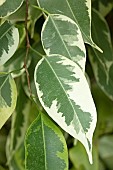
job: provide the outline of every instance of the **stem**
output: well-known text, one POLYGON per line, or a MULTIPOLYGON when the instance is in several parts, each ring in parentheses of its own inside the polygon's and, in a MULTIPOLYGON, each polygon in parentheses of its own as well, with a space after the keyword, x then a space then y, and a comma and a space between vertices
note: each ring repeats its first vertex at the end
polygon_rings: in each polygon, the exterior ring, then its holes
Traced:
POLYGON ((30 46, 30 48, 33 52, 42 57, 44 57, 44 55, 43 55, 30 46))
POLYGON ((26 53, 24 61, 24 66, 23 66, 25 69, 27 80, 29 90, 30 94, 31 97, 32 94, 30 82, 30 80, 29 73, 27 67, 27 59, 29 51, 30 45, 29 39, 27 26, 28 16, 28 8, 29 4, 28 6, 28 0, 26 0, 26 9, 25 20, 25 24, 26 38, 26 53))
POLYGON ((47 14, 48 15, 50 15, 50 13, 49 13, 44 9, 40 7, 33 5, 31 6, 47 14))

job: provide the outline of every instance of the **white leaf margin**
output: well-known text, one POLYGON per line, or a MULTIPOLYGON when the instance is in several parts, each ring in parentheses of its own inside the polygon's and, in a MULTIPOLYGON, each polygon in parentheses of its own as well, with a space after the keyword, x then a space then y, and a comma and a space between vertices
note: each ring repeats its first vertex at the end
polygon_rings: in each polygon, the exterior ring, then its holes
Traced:
MULTIPOLYGON (((62 113, 58 113, 57 100, 54 100, 50 108, 45 105, 42 99, 43 92, 39 90, 39 85, 36 80, 36 71, 38 68, 42 63, 45 58, 42 58, 38 63, 35 68, 34 79, 37 92, 39 99, 43 107, 47 112, 50 117, 65 131, 75 138, 79 140, 84 146, 86 150, 91 164, 93 163, 92 156, 92 139, 94 131, 96 126, 97 118, 97 114, 93 99, 91 94, 89 86, 85 77, 82 71, 77 64, 72 61, 64 56, 58 55, 59 56, 62 58, 63 58, 64 62, 62 64, 66 66, 66 65, 70 65, 76 68, 72 71, 76 73, 75 74, 79 75, 79 77, 81 81, 81 86, 79 86, 79 83, 75 89, 74 84, 71 83, 72 87, 72 89, 69 95, 70 99, 74 100, 75 96, 72 94, 75 93, 76 95, 76 104, 77 104, 85 111, 91 113, 92 119, 92 121, 90 125, 90 129, 87 130, 89 131, 85 134, 81 131, 77 134, 73 126, 73 120, 71 124, 72 125, 67 126, 67 125, 65 122, 65 117, 62 117, 62 113), (91 148, 89 151, 88 139, 91 146, 91 148), (86 96, 90 100, 86 100, 86 96), (84 93, 83 95, 82 91, 83 89, 84 93), (82 90, 81 88, 82 85, 82 90), (81 91, 81 96, 80 94, 81 91), (76 89, 77 87, 77 91, 76 89), (90 101, 90 103, 88 102, 90 101)), ((51 55, 47 57, 50 57, 54 55, 51 55)), ((76 82, 75 85, 76 87, 76 82)))
POLYGON ((9 48, 9 50, 7 54, 6 52, 3 48, 3 52, 1 57, 0 58, 0 66, 4 64, 12 57, 16 50, 18 46, 19 42, 19 32, 17 28, 16 27, 12 27, 12 37, 13 41, 14 41, 12 46, 8 46, 9 48))

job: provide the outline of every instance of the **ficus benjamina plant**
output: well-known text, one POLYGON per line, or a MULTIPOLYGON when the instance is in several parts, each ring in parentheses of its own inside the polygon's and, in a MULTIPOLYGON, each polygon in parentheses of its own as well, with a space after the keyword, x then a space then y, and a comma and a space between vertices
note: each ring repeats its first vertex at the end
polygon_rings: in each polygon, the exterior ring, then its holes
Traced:
POLYGON ((99 0, 15 0, 0 0, 0 170, 100 170, 113 169, 113 137, 113 50, 112 43, 113 25, 110 20, 113 20, 113 4, 112 0, 105 1, 99 0))

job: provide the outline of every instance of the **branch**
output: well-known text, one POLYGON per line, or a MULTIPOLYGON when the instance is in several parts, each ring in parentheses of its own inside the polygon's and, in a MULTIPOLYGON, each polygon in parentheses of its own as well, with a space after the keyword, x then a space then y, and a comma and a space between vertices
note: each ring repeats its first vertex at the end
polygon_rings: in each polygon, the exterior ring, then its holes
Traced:
POLYGON ((26 53, 24 61, 24 66, 23 66, 25 69, 27 80, 29 90, 30 96, 32 96, 31 85, 30 84, 30 80, 29 73, 27 67, 27 59, 29 51, 30 45, 29 39, 27 26, 28 16, 28 0, 26 0, 26 9, 25 20, 25 24, 26 38, 26 53))

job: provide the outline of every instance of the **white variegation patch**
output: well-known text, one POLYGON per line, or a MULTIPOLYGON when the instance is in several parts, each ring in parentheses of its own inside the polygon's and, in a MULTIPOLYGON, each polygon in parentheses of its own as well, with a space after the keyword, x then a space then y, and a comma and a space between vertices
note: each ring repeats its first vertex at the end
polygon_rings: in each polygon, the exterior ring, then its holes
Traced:
MULTIPOLYGON (((4 49, 4 47, 1 48, 3 48, 2 51, 3 49, 2 56, 0 56, 0 65, 3 65, 4 64, 12 57, 16 50, 18 46, 19 42, 19 33, 17 28, 13 27, 12 30, 12 38, 11 36, 12 40, 8 39, 7 33, 6 35, 5 35, 8 40, 8 44, 9 43, 8 45, 7 43, 8 47, 8 54, 4 49), (10 43, 11 42, 9 41, 13 41, 13 45, 10 45, 9 46, 10 43)), ((0 37, 1 39, 2 41, 2 37, 0 37)))
MULTIPOLYGON (((64 15, 53 15, 54 19, 57 20, 65 21, 71 23, 71 24, 75 24, 75 22, 71 19, 68 17, 64 15)), ((52 15, 51 14, 51 16, 52 16, 52 15)))
POLYGON ((7 0, 0 0, 0 6, 2 6, 6 1, 7 0))
MULTIPOLYGON (((77 82, 71 81, 65 78, 66 79, 62 79, 63 82, 71 87, 71 89, 70 89, 66 91, 66 90, 59 76, 55 71, 53 66, 52 66, 51 62, 48 61, 52 60, 50 58, 56 57, 54 54, 53 56, 49 56, 49 59, 48 58, 44 58, 40 60, 36 67, 35 72, 34 78, 38 96, 41 103, 44 108, 52 119, 64 130, 75 138, 79 140, 85 147, 89 157, 90 162, 92 163, 92 158, 91 154, 92 150, 92 138, 93 134, 96 124, 97 117, 96 116, 96 111, 93 100, 91 95, 90 90, 84 75, 83 73, 76 63, 75 63, 68 59, 62 56, 57 56, 59 59, 59 60, 56 64, 64 66, 70 71, 72 72, 72 76, 80 80, 77 82), (40 65, 43 65, 43 62, 47 62, 46 61, 49 63, 48 67, 52 67, 51 68, 58 80, 58 83, 61 85, 62 89, 68 98, 69 104, 70 105, 72 105, 73 111, 74 116, 72 122, 71 120, 70 125, 67 125, 66 121, 67 117, 66 118, 65 113, 58 111, 63 103, 59 103, 58 98, 52 101, 52 103, 50 107, 47 106, 43 100, 43 98, 41 98, 45 95, 43 92, 43 86, 41 89, 41 84, 38 83, 38 73, 40 65), (85 114, 85 112, 89 112, 91 115, 92 119, 90 123, 90 127, 87 132, 84 132, 84 130, 80 121, 78 117, 74 107, 78 106, 76 105, 80 106, 80 108, 85 114), (76 123, 76 125, 78 129, 78 134, 75 129, 74 127, 76 123), (90 142, 91 148, 89 148, 89 144, 90 142), (89 143, 88 142, 89 139, 89 143)), ((49 95, 54 95, 55 91, 59 91, 57 89, 53 89, 56 90, 49 95)), ((48 86, 50 82, 46 82, 48 86)), ((62 102, 66 102, 64 98, 62 102)), ((42 72, 44 71, 42 70, 41 70, 42 72)))

